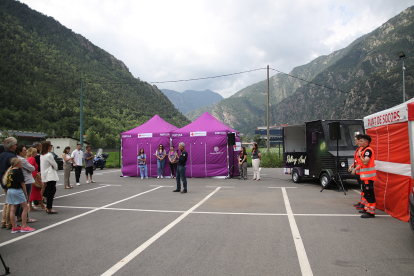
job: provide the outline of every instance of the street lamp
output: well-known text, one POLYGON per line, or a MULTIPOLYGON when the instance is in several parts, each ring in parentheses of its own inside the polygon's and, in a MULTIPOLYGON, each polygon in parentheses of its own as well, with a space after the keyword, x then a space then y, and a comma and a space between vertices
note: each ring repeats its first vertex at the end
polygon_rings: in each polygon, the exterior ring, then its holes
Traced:
POLYGON ((398 52, 398 55, 401 60, 402 60, 403 64, 402 68, 403 72, 403 102, 405 102, 405 72, 404 59, 406 58, 405 54, 401 51, 402 52, 398 52))

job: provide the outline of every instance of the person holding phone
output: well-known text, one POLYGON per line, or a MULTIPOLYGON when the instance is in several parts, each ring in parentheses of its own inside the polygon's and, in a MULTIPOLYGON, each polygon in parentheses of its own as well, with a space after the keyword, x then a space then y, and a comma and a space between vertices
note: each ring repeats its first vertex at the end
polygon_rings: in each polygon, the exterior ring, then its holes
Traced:
POLYGON ((169 157, 171 173, 171 178, 175 178, 174 177, 175 172, 177 169, 178 153, 175 151, 173 146, 171 146, 170 151, 168 157, 169 157))

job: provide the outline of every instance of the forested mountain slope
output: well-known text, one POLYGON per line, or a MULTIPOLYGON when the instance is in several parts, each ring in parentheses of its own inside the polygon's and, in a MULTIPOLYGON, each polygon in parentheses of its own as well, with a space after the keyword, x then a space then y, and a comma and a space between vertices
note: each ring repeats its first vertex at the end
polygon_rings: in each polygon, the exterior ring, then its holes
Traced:
POLYGON ((124 63, 93 44, 85 38, 73 32, 52 18, 30 9, 27 5, 11 0, 1 0, 0 5, 0 91, 1 98, 0 119, 0 129, 15 129, 50 132, 55 129, 55 135, 79 135, 81 77, 84 81, 84 128, 89 137, 94 139, 94 146, 103 146, 112 147, 118 145, 120 132, 133 128, 143 123, 156 114, 177 127, 181 127, 189 123, 188 119, 180 113, 158 88, 133 77, 124 63))

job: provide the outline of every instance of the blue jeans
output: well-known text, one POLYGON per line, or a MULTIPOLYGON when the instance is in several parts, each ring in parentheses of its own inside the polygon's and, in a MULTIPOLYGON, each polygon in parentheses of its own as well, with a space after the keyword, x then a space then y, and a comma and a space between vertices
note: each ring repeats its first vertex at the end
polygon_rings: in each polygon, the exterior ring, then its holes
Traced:
POLYGON ((157 161, 157 175, 159 176, 163 176, 165 161, 165 160, 164 158, 161 162, 158 158, 157 161))
POLYGON ((148 171, 146 163, 145 165, 139 165, 139 168, 141 173, 141 177, 144 177, 144 173, 145 173, 145 177, 148 178, 148 171))
POLYGON ((180 179, 182 179, 183 185, 184 190, 187 190, 187 182, 185 173, 186 171, 186 167, 181 165, 178 165, 177 169, 176 174, 177 190, 181 190, 181 186, 180 179))

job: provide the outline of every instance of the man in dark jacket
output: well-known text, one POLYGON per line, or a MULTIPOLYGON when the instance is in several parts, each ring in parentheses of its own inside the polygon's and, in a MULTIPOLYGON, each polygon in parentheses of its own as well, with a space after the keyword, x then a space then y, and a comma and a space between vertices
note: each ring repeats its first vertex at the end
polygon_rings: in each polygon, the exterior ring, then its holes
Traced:
POLYGON ((177 164, 176 180, 177 182, 177 189, 172 192, 176 192, 187 193, 187 182, 185 173, 186 171, 186 164, 188 156, 188 154, 186 150, 185 149, 185 144, 182 142, 179 143, 179 148, 181 152, 177 164), (182 179, 183 185, 183 191, 181 191, 181 184, 180 179, 182 179))
POLYGON ((0 155, 0 177, 1 185, 4 190, 5 196, 5 203, 3 208, 1 224, 1 228, 11 229, 12 225, 10 219, 10 207, 7 203, 6 205, 7 191, 7 187, 2 183, 2 179, 5 172, 9 169, 11 165, 10 161, 11 159, 16 157, 15 153, 17 141, 14 137, 8 137, 3 141, 3 145, 5 150, 6 151, 1 154, 0 155))

